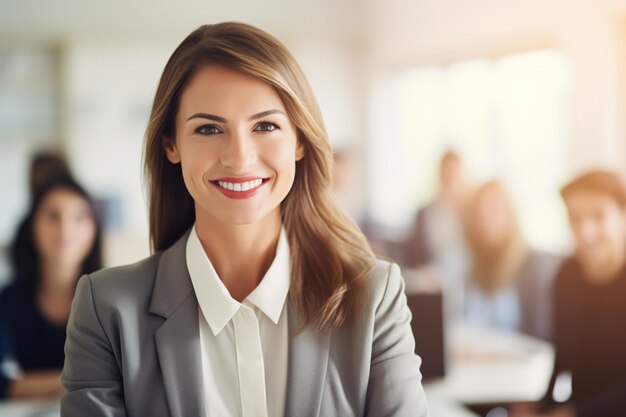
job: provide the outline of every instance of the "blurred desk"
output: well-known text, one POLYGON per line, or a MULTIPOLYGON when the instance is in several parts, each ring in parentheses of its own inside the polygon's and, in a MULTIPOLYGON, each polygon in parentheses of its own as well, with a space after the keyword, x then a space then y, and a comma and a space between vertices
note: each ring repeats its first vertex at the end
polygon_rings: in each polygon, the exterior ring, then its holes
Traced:
POLYGON ((30 400, 28 401, 0 401, 0 417, 60 417, 60 407, 59 400, 30 400))
POLYGON ((554 352, 552 345, 544 341, 517 333, 503 333, 465 326, 455 329, 451 344, 453 351, 446 379, 446 385, 454 399, 466 404, 486 404, 533 401, 539 400, 544 396, 553 370, 554 352))
POLYGON ((465 405, 481 410, 488 410, 497 405, 520 401, 537 401, 544 395, 552 370, 554 355, 552 346, 546 342, 516 333, 501 333, 464 326, 454 330, 451 345, 453 351, 448 364, 445 378, 429 380, 423 384, 432 417, 478 417, 479 415, 468 409, 465 405))
POLYGON ((424 387, 431 417, 479 417, 477 415, 467 409, 458 401, 452 395, 444 380, 432 380, 424 383, 424 387))

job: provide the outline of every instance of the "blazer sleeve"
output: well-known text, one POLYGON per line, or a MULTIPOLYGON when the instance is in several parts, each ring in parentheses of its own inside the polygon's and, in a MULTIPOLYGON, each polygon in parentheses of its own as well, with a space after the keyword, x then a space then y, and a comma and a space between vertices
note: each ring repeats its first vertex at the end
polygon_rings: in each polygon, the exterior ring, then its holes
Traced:
POLYGON ((123 393, 123 383, 119 365, 117 361, 109 339, 98 316, 90 276, 82 276, 79 281, 72 305, 71 312, 67 328, 67 337, 65 347, 65 362, 61 378, 61 382, 68 391, 61 401, 61 417, 68 417, 123 417, 127 416, 123 393))
POLYGON ((375 317, 370 376, 368 385, 366 405, 366 417, 406 416, 427 417, 428 413, 427 403, 421 381, 421 375, 420 370, 421 360, 415 353, 415 341, 410 327, 411 315, 404 290, 404 282, 397 264, 391 264, 386 279, 386 283, 383 295, 375 311, 375 317))

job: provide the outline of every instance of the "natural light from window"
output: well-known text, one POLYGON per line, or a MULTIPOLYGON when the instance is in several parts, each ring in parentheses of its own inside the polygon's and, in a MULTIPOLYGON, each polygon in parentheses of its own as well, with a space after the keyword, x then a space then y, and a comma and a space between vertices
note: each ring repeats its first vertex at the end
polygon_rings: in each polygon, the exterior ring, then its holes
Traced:
POLYGON ((388 89, 393 105, 387 112, 393 119, 388 132, 392 137, 377 137, 370 148, 374 153, 370 159, 371 185, 370 213, 376 223, 395 228, 403 228, 410 223, 417 208, 431 200, 436 190, 436 177, 439 158, 446 149, 452 148, 462 155, 471 181, 475 184, 491 179, 499 179, 504 182, 513 200, 523 230, 530 243, 540 248, 556 250, 563 249, 568 242, 564 210, 557 191, 566 179, 567 104, 572 84, 571 66, 562 54, 555 50, 541 50, 504 56, 494 59, 472 59, 445 66, 420 66, 399 74, 388 89))

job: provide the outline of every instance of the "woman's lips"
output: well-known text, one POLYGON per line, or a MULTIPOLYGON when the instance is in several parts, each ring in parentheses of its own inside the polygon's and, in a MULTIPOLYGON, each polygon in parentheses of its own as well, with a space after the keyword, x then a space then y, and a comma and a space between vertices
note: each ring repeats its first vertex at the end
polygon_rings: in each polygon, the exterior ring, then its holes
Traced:
POLYGON ((210 181, 212 185, 213 185, 228 198, 239 199, 248 198, 256 194, 269 179, 270 178, 252 177, 242 177, 238 178, 229 177, 225 178, 210 181))

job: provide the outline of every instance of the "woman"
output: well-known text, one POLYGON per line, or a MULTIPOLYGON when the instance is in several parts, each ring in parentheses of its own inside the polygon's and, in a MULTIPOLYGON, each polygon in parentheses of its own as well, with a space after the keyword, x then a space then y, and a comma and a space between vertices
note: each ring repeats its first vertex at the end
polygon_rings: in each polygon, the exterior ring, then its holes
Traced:
POLYGON ((503 186, 496 180, 484 184, 477 190, 468 205, 465 220, 465 233, 471 256, 471 269, 466 285, 464 299, 464 316, 469 323, 507 331, 521 331, 536 337, 548 340, 552 337, 550 291, 553 279, 560 263, 558 258, 529 248, 523 238, 516 219, 515 213, 503 186))
POLYGON ((63 389, 59 381, 64 359, 65 332, 71 304, 78 278, 83 274, 95 271, 101 267, 99 229, 92 203, 86 192, 73 180, 65 178, 44 185, 36 196, 26 217, 20 226, 13 246, 12 257, 15 280, 0 296, 0 361, 2 368, 0 375, 0 397, 26 398, 62 395, 63 389))
POLYGON ((150 192, 150 233, 155 255, 135 265, 99 272, 81 280, 72 309, 62 381, 68 392, 61 404, 63 416, 235 416, 426 415, 426 406, 402 280, 398 267, 375 259, 361 232, 334 204, 330 189, 332 155, 315 98, 295 60, 275 38, 253 27, 235 22, 200 27, 186 38, 169 59, 158 86, 146 135, 145 166, 150 192))

